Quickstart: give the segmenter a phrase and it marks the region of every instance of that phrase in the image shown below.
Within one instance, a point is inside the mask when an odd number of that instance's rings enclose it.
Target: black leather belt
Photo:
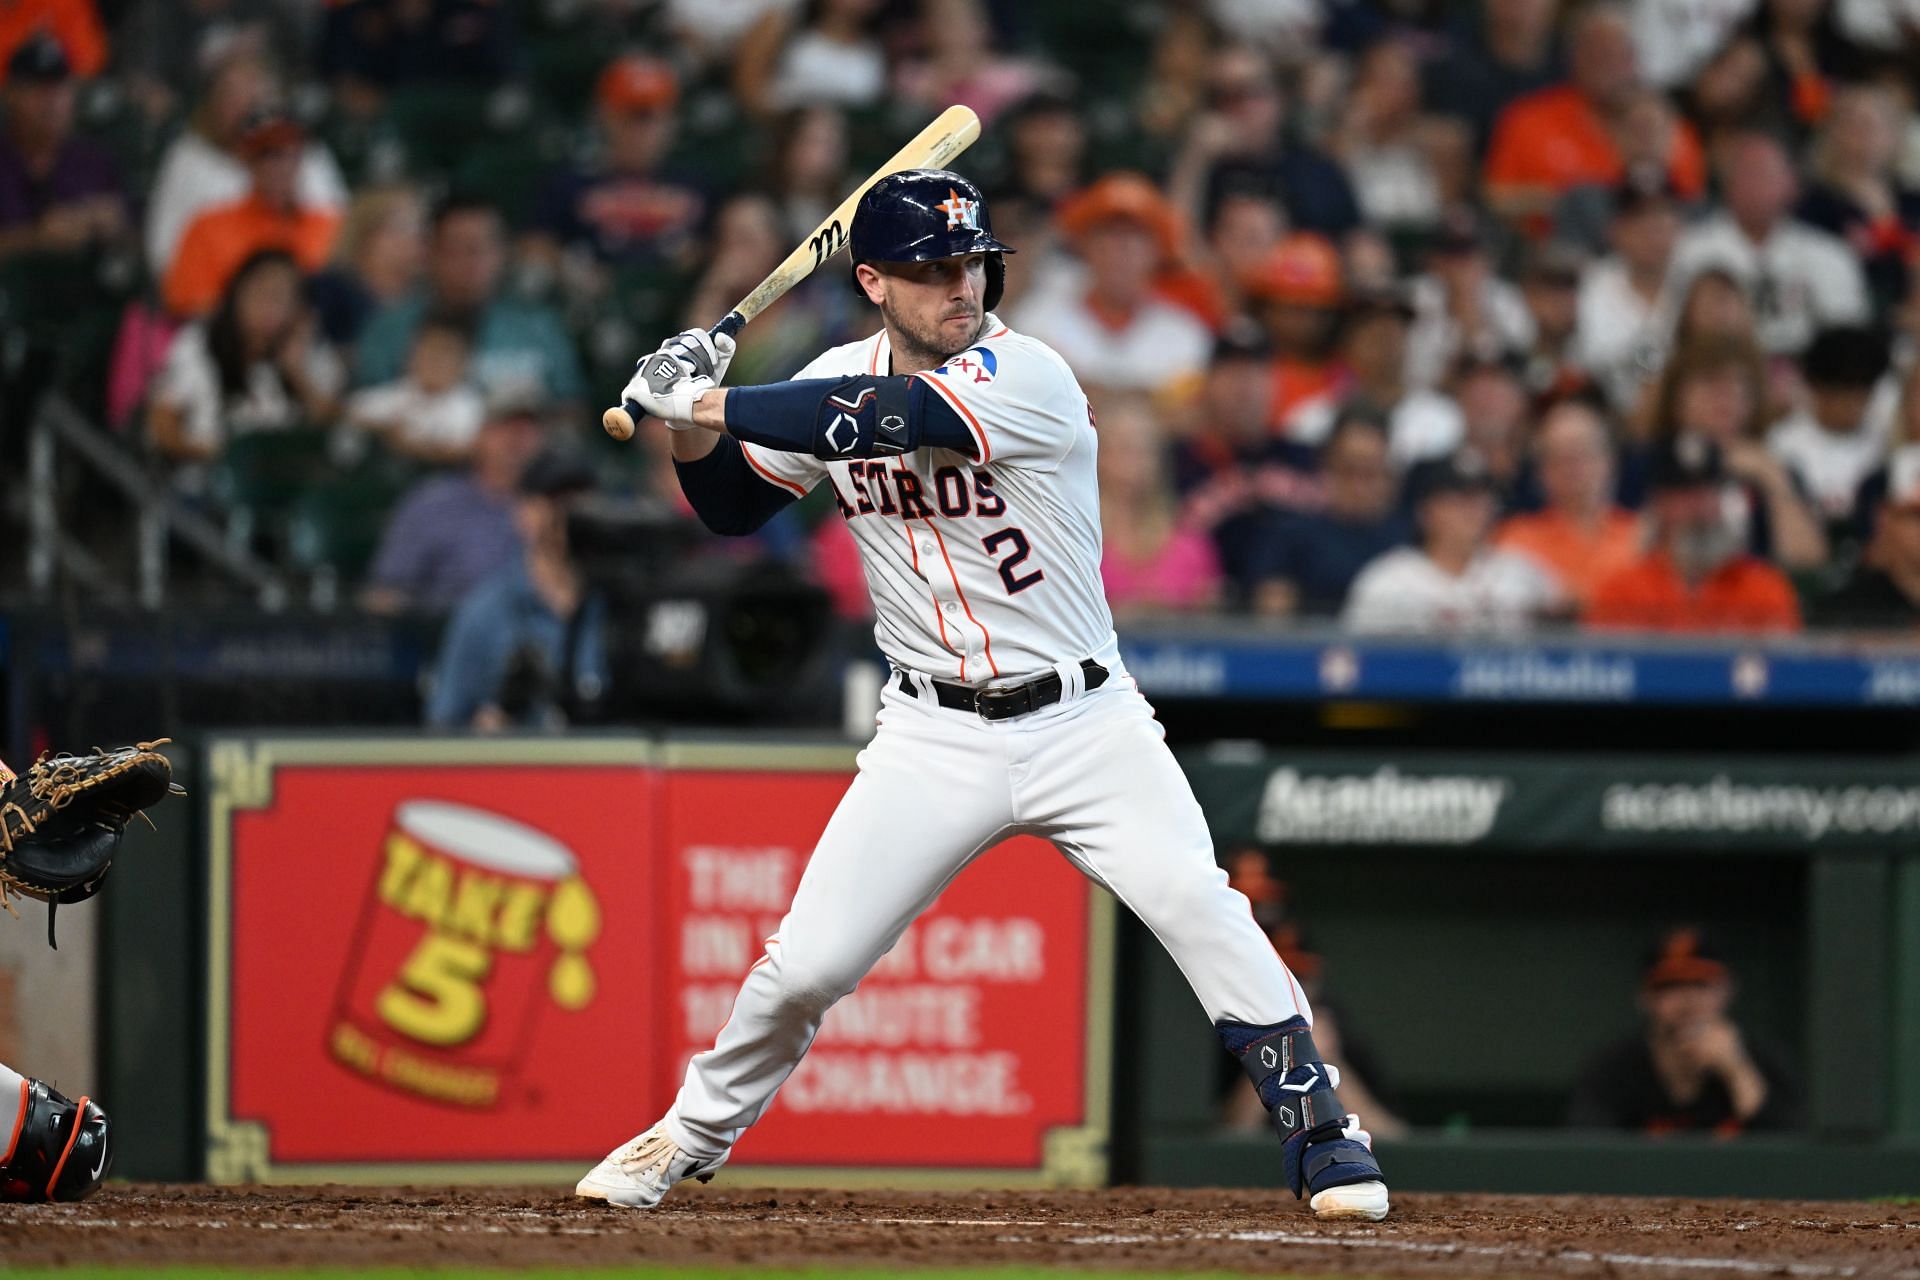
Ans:
[[[943,708],[976,712],[983,720],[998,721],[1029,713],[1058,702],[1063,695],[1063,682],[1058,672],[1049,672],[1029,681],[1014,686],[979,688],[937,680],[930,681],[939,705]],[[1080,664],[1085,676],[1085,686],[1088,690],[1099,689],[1109,677],[1109,671],[1095,660],[1087,659]],[[898,687],[906,694],[918,697],[918,690],[910,677],[903,671],[898,678]]]

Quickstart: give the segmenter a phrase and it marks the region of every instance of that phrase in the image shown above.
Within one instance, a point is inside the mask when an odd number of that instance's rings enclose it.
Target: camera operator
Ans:
[[[593,471],[581,458],[550,449],[533,457],[518,481],[514,518],[526,549],[517,561],[474,586],[458,604],[443,639],[426,717],[430,727],[495,731],[508,728],[555,728],[584,717],[606,695],[609,667],[603,639],[604,599],[590,587],[568,542],[569,513],[596,487]]]

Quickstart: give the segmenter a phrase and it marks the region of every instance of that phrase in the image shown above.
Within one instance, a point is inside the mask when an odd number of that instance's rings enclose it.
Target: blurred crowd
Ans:
[[[0,312],[10,389],[57,385],[209,510],[258,507],[253,536],[271,552],[330,564],[370,609],[444,609],[532,553],[517,503],[528,462],[687,518],[655,431],[619,448],[598,436],[597,410],[662,336],[722,316],[877,162],[949,102],[974,107],[986,134],[960,166],[983,184],[995,233],[1016,246],[999,315],[1067,357],[1097,409],[1108,591],[1119,614],[1224,610],[1388,632],[1509,631],[1556,623],[1648,630],[1789,631],[1816,624],[1905,629],[1920,621],[1920,0],[560,0],[16,0],[0,9]],[[832,266],[748,326],[732,379],[771,381],[878,323]],[[849,537],[817,494],[737,553],[792,559],[855,615],[868,607]]]

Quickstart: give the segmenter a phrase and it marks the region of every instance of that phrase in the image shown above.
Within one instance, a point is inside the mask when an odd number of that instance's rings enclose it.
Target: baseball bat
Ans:
[[[970,146],[980,135],[980,121],[970,108],[956,104],[946,110],[857,187],[774,270],[709,331],[715,336],[732,336],[846,245],[853,214],[861,197],[879,179],[898,170],[917,168],[944,168]],[[618,440],[629,440],[645,410],[631,399],[604,411],[602,422],[608,434]]]

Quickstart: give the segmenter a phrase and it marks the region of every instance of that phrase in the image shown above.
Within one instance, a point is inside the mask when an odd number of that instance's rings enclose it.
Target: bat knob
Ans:
[[[602,422],[603,427],[609,436],[618,441],[628,441],[635,433],[637,419],[643,415],[643,411],[634,402],[627,402],[622,405],[609,408],[603,413]]]

